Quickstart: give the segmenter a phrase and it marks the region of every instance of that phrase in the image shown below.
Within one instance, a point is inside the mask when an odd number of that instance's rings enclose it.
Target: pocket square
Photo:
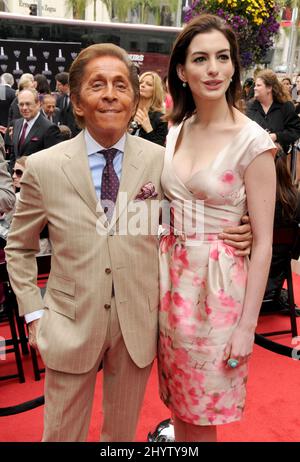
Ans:
[[[149,198],[155,198],[159,195],[158,194],[155,190],[155,187],[152,182],[148,182],[143,186],[138,194],[135,198],[135,200],[145,200]]]
[[[39,141],[39,138],[37,137],[33,137],[29,140],[32,141]]]

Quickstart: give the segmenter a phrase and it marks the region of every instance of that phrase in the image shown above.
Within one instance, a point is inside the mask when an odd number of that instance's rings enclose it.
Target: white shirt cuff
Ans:
[[[25,315],[25,320],[27,324],[35,320],[39,319],[43,316],[44,312],[44,311],[42,308],[41,310],[37,310],[28,314]]]

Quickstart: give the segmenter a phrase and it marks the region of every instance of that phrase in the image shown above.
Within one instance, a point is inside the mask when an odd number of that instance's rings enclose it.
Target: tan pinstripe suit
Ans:
[[[149,215],[149,225],[146,235],[126,235],[134,212],[127,213],[127,203],[121,193],[127,192],[129,201],[133,201],[143,185],[150,181],[154,184],[160,201],[162,197],[160,179],[163,162],[163,148],[136,137],[127,134],[119,193],[114,215],[110,224],[107,228],[105,216],[97,200],[89,168],[84,137],[81,132],[77,137],[29,157],[22,183],[21,195],[13,222],[6,249],[7,262],[13,288],[17,296],[21,316],[45,306],[45,313],[40,322],[38,345],[46,366],[50,370],[76,375],[84,375],[97,367],[99,356],[103,356],[111,314],[108,305],[116,306],[117,318],[127,350],[136,368],[144,368],[151,365],[156,353],[157,335],[157,312],[159,299],[157,241],[155,234],[157,223],[150,220],[151,199],[143,201]],[[53,250],[51,270],[44,302],[35,283],[36,266],[35,255],[38,249],[39,233],[47,222],[49,229],[49,234]],[[114,284],[115,298],[111,300],[112,284]],[[154,235],[150,235],[150,225]],[[69,440],[76,438],[70,434]]]

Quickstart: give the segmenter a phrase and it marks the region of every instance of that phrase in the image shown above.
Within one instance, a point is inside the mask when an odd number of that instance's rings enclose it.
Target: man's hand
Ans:
[[[239,250],[235,250],[235,255],[240,256],[246,256],[250,254],[252,241],[252,233],[249,216],[244,215],[241,220],[244,224],[238,225],[240,226],[224,228],[222,233],[220,233],[218,237],[224,240],[225,243]]]
[[[29,342],[30,346],[37,350],[38,350],[37,341],[37,334],[39,322],[39,319],[33,321],[28,324]]]

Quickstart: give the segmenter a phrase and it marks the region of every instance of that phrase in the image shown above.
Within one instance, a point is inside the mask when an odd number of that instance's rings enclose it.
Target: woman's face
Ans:
[[[292,87],[292,86],[289,81],[289,80],[284,79],[283,81],[282,79],[282,84],[285,89],[289,92],[291,91]]]
[[[182,81],[187,83],[193,95],[194,99],[205,99],[212,100],[224,98],[234,72],[234,66],[231,59],[230,48],[230,44],[224,34],[214,29],[213,31],[196,35],[191,42],[188,48],[186,60],[184,65],[179,64],[177,67],[178,76]]]
[[[13,184],[15,188],[21,188],[20,181],[22,177],[23,173],[25,169],[23,166],[16,161],[13,171],[12,180],[13,178]]]
[[[145,75],[140,81],[140,97],[150,100],[153,98],[154,89],[154,85],[153,78],[151,75]]]
[[[272,94],[272,88],[266,85],[263,79],[259,78],[257,78],[255,82],[254,93],[255,98],[259,101],[261,102],[262,101],[271,94]]]

